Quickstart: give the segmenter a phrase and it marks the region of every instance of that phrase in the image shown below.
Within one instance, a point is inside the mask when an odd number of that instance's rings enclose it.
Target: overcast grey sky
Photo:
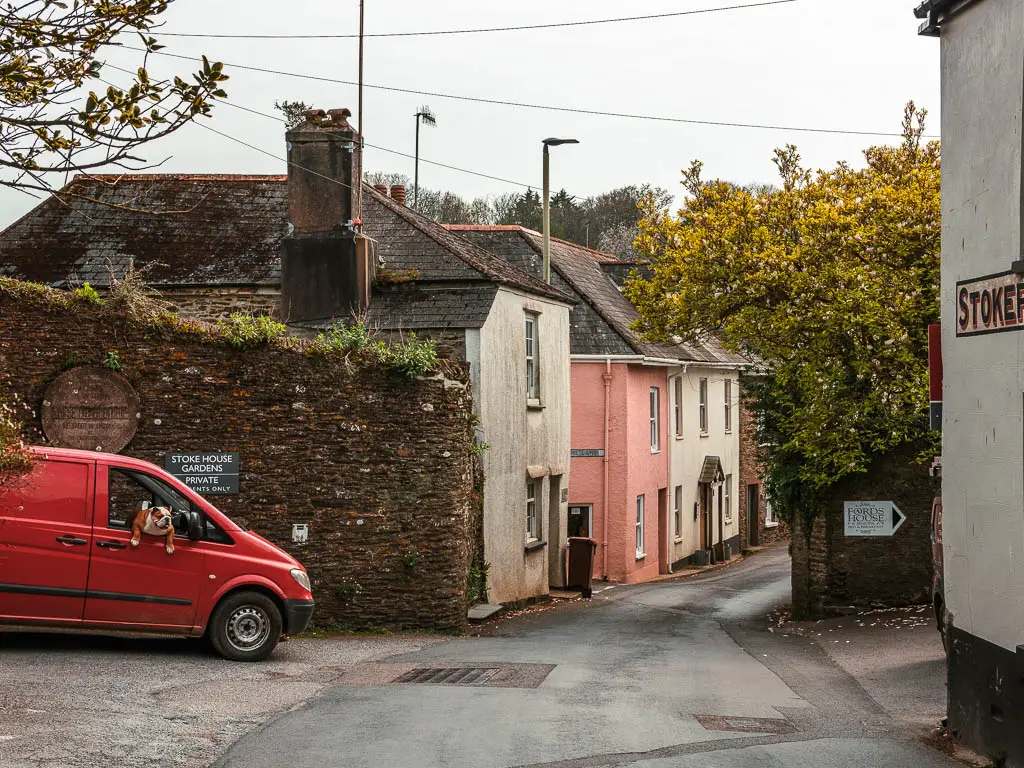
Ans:
[[[366,43],[366,83],[519,102],[692,119],[862,131],[899,132],[903,104],[911,98],[931,111],[929,134],[939,132],[938,41],[917,37],[912,0],[799,0],[788,4],[658,20],[559,29],[434,37],[373,38]],[[583,197],[626,184],[649,182],[679,192],[680,170],[696,158],[705,161],[707,174],[739,182],[773,181],[772,149],[788,142],[797,144],[809,166],[826,168],[841,159],[859,164],[863,147],[897,138],[689,125],[524,109],[367,89],[363,130],[368,143],[412,153],[415,111],[425,102],[437,113],[438,127],[423,130],[421,154],[430,159],[539,187],[542,138],[550,136],[576,137],[582,145],[553,149],[553,184]],[[742,4],[753,0],[524,0],[513,3],[484,0],[367,0],[367,33],[520,25],[662,13]],[[346,34],[358,32],[358,0],[175,0],[165,17],[164,32],[247,34]],[[237,40],[160,37],[168,52],[345,80],[357,79],[357,45],[355,40]],[[160,170],[183,173],[284,173],[285,163],[192,125],[176,135],[146,148],[150,160],[170,159]],[[227,68],[230,102],[269,113],[275,99],[302,100],[320,107],[356,107],[356,89],[350,86]],[[281,123],[223,105],[207,124],[280,157],[285,153]],[[423,164],[420,183],[470,196],[498,194],[522,188]],[[39,201],[0,189],[0,225],[4,227]],[[365,169],[412,173],[413,161],[368,148]],[[192,71],[190,62],[154,56],[150,73],[168,75]],[[111,49],[107,61],[118,66],[137,68],[140,54]],[[118,83],[124,76],[108,70],[107,78]]]

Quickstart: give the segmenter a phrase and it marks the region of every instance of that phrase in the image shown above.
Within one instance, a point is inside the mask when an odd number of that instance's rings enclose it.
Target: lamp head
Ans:
[[[553,146],[558,146],[566,144],[579,144],[580,142],[576,139],[547,138],[543,140],[544,147]]]

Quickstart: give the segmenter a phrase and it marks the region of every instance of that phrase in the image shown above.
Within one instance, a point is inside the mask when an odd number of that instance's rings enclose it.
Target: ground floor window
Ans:
[[[636,522],[635,526],[636,534],[636,553],[638,557],[644,554],[644,519],[645,499],[645,495],[638,495],[636,503]]]
[[[765,507],[765,521],[766,525],[773,525],[777,522],[775,518],[774,511],[770,500],[766,498]]]
[[[683,486],[677,485],[674,490],[673,507],[674,533],[676,538],[682,538],[683,524],[683,514],[682,510],[683,498]]]
[[[723,492],[724,496],[725,515],[725,519],[727,522],[732,520],[733,516],[733,512],[731,502],[732,498],[731,497],[732,475],[730,474],[726,476]]]
[[[528,480],[527,485],[526,508],[526,532],[528,540],[536,540],[540,538],[539,521],[537,510],[537,480]]]

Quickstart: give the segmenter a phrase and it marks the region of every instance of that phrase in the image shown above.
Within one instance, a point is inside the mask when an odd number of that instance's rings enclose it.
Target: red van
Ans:
[[[152,464],[123,456],[72,450],[33,448],[32,470],[0,486],[0,625],[112,632],[144,632],[191,637],[207,636],[215,649],[227,659],[256,662],[270,655],[283,633],[294,634],[307,628],[314,606],[307,572],[293,557],[251,531],[245,531],[178,480]],[[143,502],[173,510],[174,554],[166,553],[164,538],[144,535],[138,548],[130,546],[132,517]]]

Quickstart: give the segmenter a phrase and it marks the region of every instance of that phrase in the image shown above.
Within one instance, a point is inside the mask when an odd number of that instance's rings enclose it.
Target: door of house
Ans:
[[[568,524],[568,537],[591,537],[593,532],[592,523],[592,505],[574,505],[569,507]]]
[[[748,546],[754,547],[759,546],[759,498],[760,486],[756,484],[747,485],[747,491],[746,495],[747,503],[747,516]]]
[[[661,488],[658,492],[658,542],[659,564],[659,573],[664,574],[671,573],[671,546],[670,523],[668,504],[668,488]]]
[[[703,482],[700,486],[699,498],[700,508],[700,538],[702,549],[711,549],[709,517],[711,508],[711,485]]]

